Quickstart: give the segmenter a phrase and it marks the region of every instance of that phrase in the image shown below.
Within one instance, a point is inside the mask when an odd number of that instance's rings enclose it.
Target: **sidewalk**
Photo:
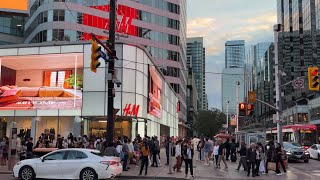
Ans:
[[[275,173],[270,171],[268,175],[261,175],[261,173],[259,177],[247,177],[247,172],[243,172],[243,168],[240,168],[240,172],[236,171],[237,165],[238,167],[238,162],[234,163],[229,161],[227,161],[228,166],[228,170],[224,170],[224,166],[222,162],[221,169],[215,169],[212,164],[209,166],[200,161],[195,160],[197,156],[197,151],[194,157],[194,179],[199,179],[203,180],[210,179],[257,179],[280,180],[297,179],[309,180],[313,180],[315,178],[303,172],[293,168],[289,167],[286,173],[281,176],[276,176]],[[136,167],[135,165],[131,165],[129,171],[123,172],[121,176],[116,178],[123,179],[185,179],[185,167],[183,162],[181,170],[183,172],[176,172],[172,171],[173,174],[169,174],[169,167],[164,165],[166,157],[164,149],[162,149],[160,154],[161,156],[161,167],[148,167],[148,174],[146,177],[145,175],[139,176],[140,167]],[[175,160],[172,156],[172,164],[175,164]],[[191,176],[189,174],[188,178],[189,180]]]

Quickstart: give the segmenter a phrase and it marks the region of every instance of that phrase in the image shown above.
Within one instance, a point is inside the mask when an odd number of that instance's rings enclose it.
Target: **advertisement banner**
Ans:
[[[28,4],[28,0],[0,0],[0,13],[5,14],[15,14],[13,13],[22,14],[27,14],[29,13]]]
[[[81,90],[83,83],[82,79],[83,71],[83,54],[59,54],[57,55],[36,55],[24,56],[0,57],[1,71],[0,96],[0,110],[46,110],[69,109],[81,109],[82,105],[82,94]]]
[[[162,80],[159,75],[155,68],[151,66],[149,66],[149,70],[148,95],[149,95],[148,102],[148,113],[156,117],[161,118],[162,108],[161,101],[162,103]]]

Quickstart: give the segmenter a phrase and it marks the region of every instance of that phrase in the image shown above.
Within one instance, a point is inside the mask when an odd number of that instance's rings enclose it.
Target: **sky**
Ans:
[[[273,25],[276,24],[277,19],[276,10],[276,0],[187,0],[187,37],[204,37],[204,45],[206,49],[206,72],[210,72],[221,73],[225,65],[224,45],[227,40],[246,40],[246,52],[250,46],[262,42],[273,42]],[[208,94],[209,108],[217,108],[221,109],[221,94],[221,75],[206,73],[206,93]]]

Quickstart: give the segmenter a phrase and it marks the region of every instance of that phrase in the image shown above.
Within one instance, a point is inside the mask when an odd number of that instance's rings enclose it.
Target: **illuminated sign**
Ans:
[[[132,23],[133,19],[137,19],[138,15],[138,11],[134,8],[121,5],[117,5],[117,17],[118,17],[116,21],[116,32],[133,36],[138,36],[138,30],[137,26],[133,26]],[[110,21],[108,18],[104,18],[91,15],[87,14],[83,14],[83,25],[84,25],[101,29],[108,30],[109,30]],[[110,7],[109,5],[105,5],[103,6],[89,6],[92,8],[107,12],[110,12]],[[83,40],[90,40],[91,38],[92,37],[88,33],[84,33],[83,38]],[[106,33],[106,36],[97,36],[100,40],[105,40],[108,35]]]
[[[149,66],[149,74],[148,93],[148,113],[156,117],[161,118],[162,112],[162,103],[161,105],[162,99],[162,80],[160,77],[160,76],[155,68],[151,66]]]
[[[54,110],[61,109],[65,110],[82,109],[82,93],[81,89],[83,84],[83,61],[75,61],[75,56],[81,57],[83,54],[68,54],[64,55],[61,54],[57,55],[37,55],[19,56],[1,57],[1,71],[0,76],[1,80],[0,85],[0,110]],[[28,82],[24,80],[28,78]]]
[[[14,13],[21,14],[28,14],[29,9],[28,8],[28,0],[0,0],[0,13],[5,14],[16,14]]]
[[[123,116],[133,116],[138,117],[138,116],[140,105],[135,104],[131,107],[132,104],[126,104],[125,108],[123,110]]]

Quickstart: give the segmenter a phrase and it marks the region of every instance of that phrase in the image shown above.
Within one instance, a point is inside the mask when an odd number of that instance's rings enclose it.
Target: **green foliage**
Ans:
[[[80,74],[74,75],[76,74],[71,74],[69,78],[65,79],[65,82],[69,83],[69,86],[75,87],[74,86],[81,88],[83,87],[83,76]],[[75,80],[76,77],[76,82]]]
[[[204,136],[211,137],[219,133],[226,121],[226,115],[218,109],[214,108],[210,109],[212,110],[204,111],[200,111],[196,116],[196,122],[194,122],[194,129],[199,136]]]

